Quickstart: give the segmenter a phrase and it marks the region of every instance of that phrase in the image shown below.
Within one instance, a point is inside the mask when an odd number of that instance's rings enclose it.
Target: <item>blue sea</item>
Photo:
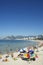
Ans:
[[[18,49],[19,49],[29,46],[33,46],[37,45],[37,43],[33,41],[27,40],[0,40],[0,53],[4,54],[5,53],[15,51]]]

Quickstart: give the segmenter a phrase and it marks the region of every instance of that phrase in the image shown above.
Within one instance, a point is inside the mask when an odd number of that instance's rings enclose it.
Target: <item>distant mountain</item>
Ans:
[[[15,40],[16,38],[16,37],[12,35],[13,36],[7,36],[2,39],[4,40]]]
[[[33,36],[25,36],[17,35],[19,36],[10,35],[12,36],[0,37],[0,40],[26,40],[37,39],[43,40],[43,35],[39,35]]]
[[[17,35],[19,36],[15,36],[11,35],[13,36],[7,36],[1,39],[4,40],[24,40],[30,37],[28,36],[23,36]]]

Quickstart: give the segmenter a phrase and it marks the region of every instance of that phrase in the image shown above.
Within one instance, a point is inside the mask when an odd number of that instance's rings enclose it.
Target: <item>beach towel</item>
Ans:
[[[25,53],[24,56],[24,58],[30,58],[30,54],[29,53]]]

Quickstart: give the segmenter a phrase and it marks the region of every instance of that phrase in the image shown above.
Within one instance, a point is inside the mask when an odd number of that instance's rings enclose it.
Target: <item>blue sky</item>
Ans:
[[[13,35],[32,35],[43,34],[43,0],[0,0],[0,36]]]

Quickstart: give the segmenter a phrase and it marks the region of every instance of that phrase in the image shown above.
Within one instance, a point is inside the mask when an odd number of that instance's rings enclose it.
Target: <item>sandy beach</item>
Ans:
[[[36,54],[37,52],[38,58],[34,61],[28,61],[22,60],[22,59],[17,57],[18,53],[15,52],[14,55],[16,58],[17,59],[12,58],[10,54],[9,55],[8,59],[7,57],[8,61],[1,61],[6,57],[3,57],[7,55],[6,54],[2,55],[2,59],[0,59],[0,65],[43,65],[43,46],[40,47],[38,47],[38,52],[35,51]],[[41,44],[42,42],[43,44],[43,41],[36,40]]]

